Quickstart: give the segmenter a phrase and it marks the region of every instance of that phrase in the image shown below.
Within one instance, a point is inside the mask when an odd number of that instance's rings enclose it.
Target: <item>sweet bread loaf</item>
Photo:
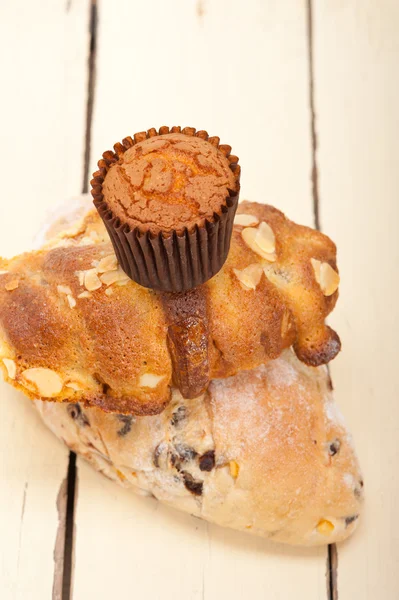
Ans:
[[[0,362],[9,381],[35,398],[40,397],[67,402],[34,401],[44,421],[67,446],[87,459],[95,468],[122,485],[214,523],[289,544],[316,545],[344,540],[357,527],[363,496],[363,483],[351,438],[332,399],[330,381],[326,367],[305,366],[286,345],[294,343],[297,355],[315,364],[332,357],[339,346],[336,336],[324,327],[324,318],[335,303],[338,280],[325,264],[336,274],[335,247],[324,235],[293,225],[272,208],[246,203],[239,207],[230,255],[216,282],[211,279],[200,293],[164,297],[128,281],[117,265],[100,218],[83,203],[80,222],[65,216],[53,223],[48,233],[52,239],[40,252],[24,255],[3,264],[7,272],[0,276]],[[208,360],[206,390],[190,400],[190,391],[204,385],[202,361]],[[186,339],[178,327],[182,320],[192,332]],[[264,239],[260,247],[254,233],[245,230],[256,229]],[[137,394],[137,377],[144,394]],[[307,311],[304,302],[309,302],[314,311]],[[148,411],[161,414],[139,416]],[[198,323],[207,324],[201,332]],[[274,237],[263,223],[270,225]],[[131,384],[128,394],[121,393]]]
[[[87,408],[78,403],[34,402],[49,428],[74,451],[81,455],[97,469],[120,484],[142,494],[153,495],[164,503],[217,524],[290,544],[317,545],[341,541],[352,533],[357,525],[362,503],[363,483],[350,436],[332,399],[327,369],[307,367],[298,360],[291,350],[286,350],[280,357],[251,371],[244,371],[231,378],[213,381],[204,396],[189,400],[183,398],[178,390],[173,389],[171,402],[160,415],[143,417],[108,413],[96,408]]]
[[[74,402],[101,407],[104,411],[138,415],[160,413],[171,399],[171,387],[177,387],[185,398],[194,398],[203,394],[212,379],[229,377],[242,370],[251,369],[278,357],[285,348],[292,346],[299,359],[309,365],[316,366],[330,361],[340,349],[339,337],[325,323],[325,319],[335,305],[337,294],[336,246],[324,234],[292,223],[278,210],[270,206],[244,202],[238,206],[228,259],[217,275],[203,285],[184,293],[162,293],[144,288],[129,279],[119,266],[102,221],[95,211],[89,211],[81,222],[59,234],[43,249],[0,262],[0,365],[8,381],[31,397]]]

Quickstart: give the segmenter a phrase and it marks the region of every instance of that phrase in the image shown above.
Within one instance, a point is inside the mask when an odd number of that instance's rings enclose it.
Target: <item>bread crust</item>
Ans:
[[[212,379],[229,377],[243,370],[251,369],[278,357],[284,349],[292,345],[298,357],[307,364],[314,366],[329,362],[340,350],[339,336],[325,324],[325,319],[336,303],[338,290],[326,297],[315,276],[311,259],[327,263],[336,271],[336,248],[332,241],[321,233],[292,223],[279,211],[271,206],[242,202],[236,212],[252,216],[272,229],[275,237],[275,261],[271,262],[250,248],[243,237],[243,226],[235,224],[228,259],[219,273],[205,284],[192,291],[179,294],[158,293],[144,288],[129,280],[120,269],[105,273],[96,271],[100,262],[115,255],[105,229],[96,211],[89,211],[82,221],[60,232],[43,249],[0,262],[0,306],[0,365],[8,381],[34,399],[45,397],[35,385],[27,385],[23,373],[28,369],[48,369],[55,372],[62,381],[62,389],[49,400],[79,402],[110,412],[141,415],[160,413],[171,399],[171,385],[177,386],[186,398],[193,398],[204,392]],[[237,274],[248,267],[259,269],[259,281],[252,290],[241,283]],[[15,362],[16,372],[12,378],[3,362],[3,358]],[[98,288],[88,291],[86,275],[91,271]],[[111,283],[104,276],[116,274],[119,279]]]
[[[242,371],[234,377],[213,381],[204,396],[190,400],[185,399],[174,388],[171,401],[162,414],[150,417],[110,414],[95,408],[86,408],[80,404],[63,404],[36,401],[35,405],[46,423],[73,451],[77,452],[108,477],[140,494],[152,495],[164,503],[217,524],[285,543],[297,545],[319,545],[341,541],[350,535],[357,526],[362,505],[363,483],[351,438],[332,399],[329,378],[325,367],[313,368],[303,365],[289,349],[276,359],[251,371]]]

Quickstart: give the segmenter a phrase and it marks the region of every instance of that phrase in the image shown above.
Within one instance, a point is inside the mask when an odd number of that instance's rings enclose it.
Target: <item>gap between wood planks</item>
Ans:
[[[90,48],[88,62],[88,83],[87,94],[86,117],[85,146],[84,163],[82,189],[82,193],[88,193],[89,174],[91,151],[91,137],[94,103],[96,79],[96,56],[97,46],[98,24],[98,9],[97,0],[91,0],[90,9],[90,19],[89,23],[90,41]]]
[[[75,508],[77,493],[77,480],[76,453],[70,452],[66,478],[61,485],[57,501],[57,506],[59,517],[59,523],[54,552],[54,559],[55,565],[53,587],[53,600],[72,600],[72,587],[74,560]],[[91,152],[91,137],[96,78],[96,58],[98,27],[98,9],[97,0],[90,0],[89,37],[89,47],[87,76],[86,117],[83,171],[82,193],[88,193],[88,186]],[[67,5],[67,12],[71,5],[70,1]]]
[[[317,124],[315,104],[314,81],[314,55],[313,32],[313,0],[307,0],[307,33],[308,55],[309,96],[310,120],[310,129],[312,149],[312,166],[311,171],[312,191],[313,207],[314,225],[317,230],[321,230],[320,213],[320,202],[318,180],[318,168],[317,157],[318,141],[316,124]],[[327,584],[327,600],[338,600],[338,587],[337,583],[338,573],[338,554],[336,544],[328,545],[326,576]]]

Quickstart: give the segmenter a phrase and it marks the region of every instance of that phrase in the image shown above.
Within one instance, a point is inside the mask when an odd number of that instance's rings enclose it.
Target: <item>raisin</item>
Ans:
[[[354,490],[354,494],[356,498],[361,499],[363,495],[363,491],[362,490],[364,486],[364,483],[362,479],[360,479],[358,483],[358,487],[357,485]]]
[[[170,457],[170,461],[172,466],[176,468],[176,470],[180,471],[181,469],[181,462],[179,457],[175,454],[171,454]]]
[[[345,518],[345,527],[347,527],[357,519],[358,519],[359,515],[357,514]]]
[[[215,452],[214,450],[210,450],[205,453],[200,457],[199,462],[199,467],[201,471],[210,471],[214,468],[215,464]]]
[[[183,421],[187,416],[187,411],[185,406],[181,406],[172,414],[171,424],[174,428],[175,427]]]
[[[183,478],[184,484],[187,490],[188,490],[193,494],[199,496],[201,496],[203,491],[203,482],[201,481],[195,480],[191,474],[185,471],[182,471]]]
[[[158,468],[160,467],[159,463],[159,459],[165,447],[165,443],[163,442],[162,442],[158,444],[154,451],[153,459],[153,463],[156,468]]]
[[[87,417],[82,411],[81,406],[77,403],[70,403],[67,407],[67,411],[69,415],[73,420],[77,421],[79,425],[83,427],[88,426],[90,426],[90,423]]]
[[[328,444],[328,452],[330,456],[334,456],[335,455],[339,452],[341,444],[341,442],[337,439],[336,439]]]
[[[128,434],[131,430],[133,421],[133,417],[130,415],[119,414],[117,417],[118,419],[123,425],[117,432],[118,435],[122,437]]]
[[[175,444],[175,449],[178,455],[182,461],[187,462],[194,459],[197,455],[197,453],[194,448],[184,444]]]

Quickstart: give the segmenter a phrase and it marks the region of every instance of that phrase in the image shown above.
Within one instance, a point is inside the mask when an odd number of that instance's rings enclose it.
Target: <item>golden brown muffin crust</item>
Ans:
[[[139,227],[141,231],[149,231],[154,234],[175,230],[178,232],[187,227],[202,226],[205,219],[212,219],[214,213],[219,214],[221,208],[229,194],[228,190],[236,191],[237,183],[227,158],[219,149],[204,139],[177,133],[171,133],[150,138],[138,143],[119,156],[118,162],[111,166],[104,180],[102,188],[104,199],[113,214],[133,229]]]

